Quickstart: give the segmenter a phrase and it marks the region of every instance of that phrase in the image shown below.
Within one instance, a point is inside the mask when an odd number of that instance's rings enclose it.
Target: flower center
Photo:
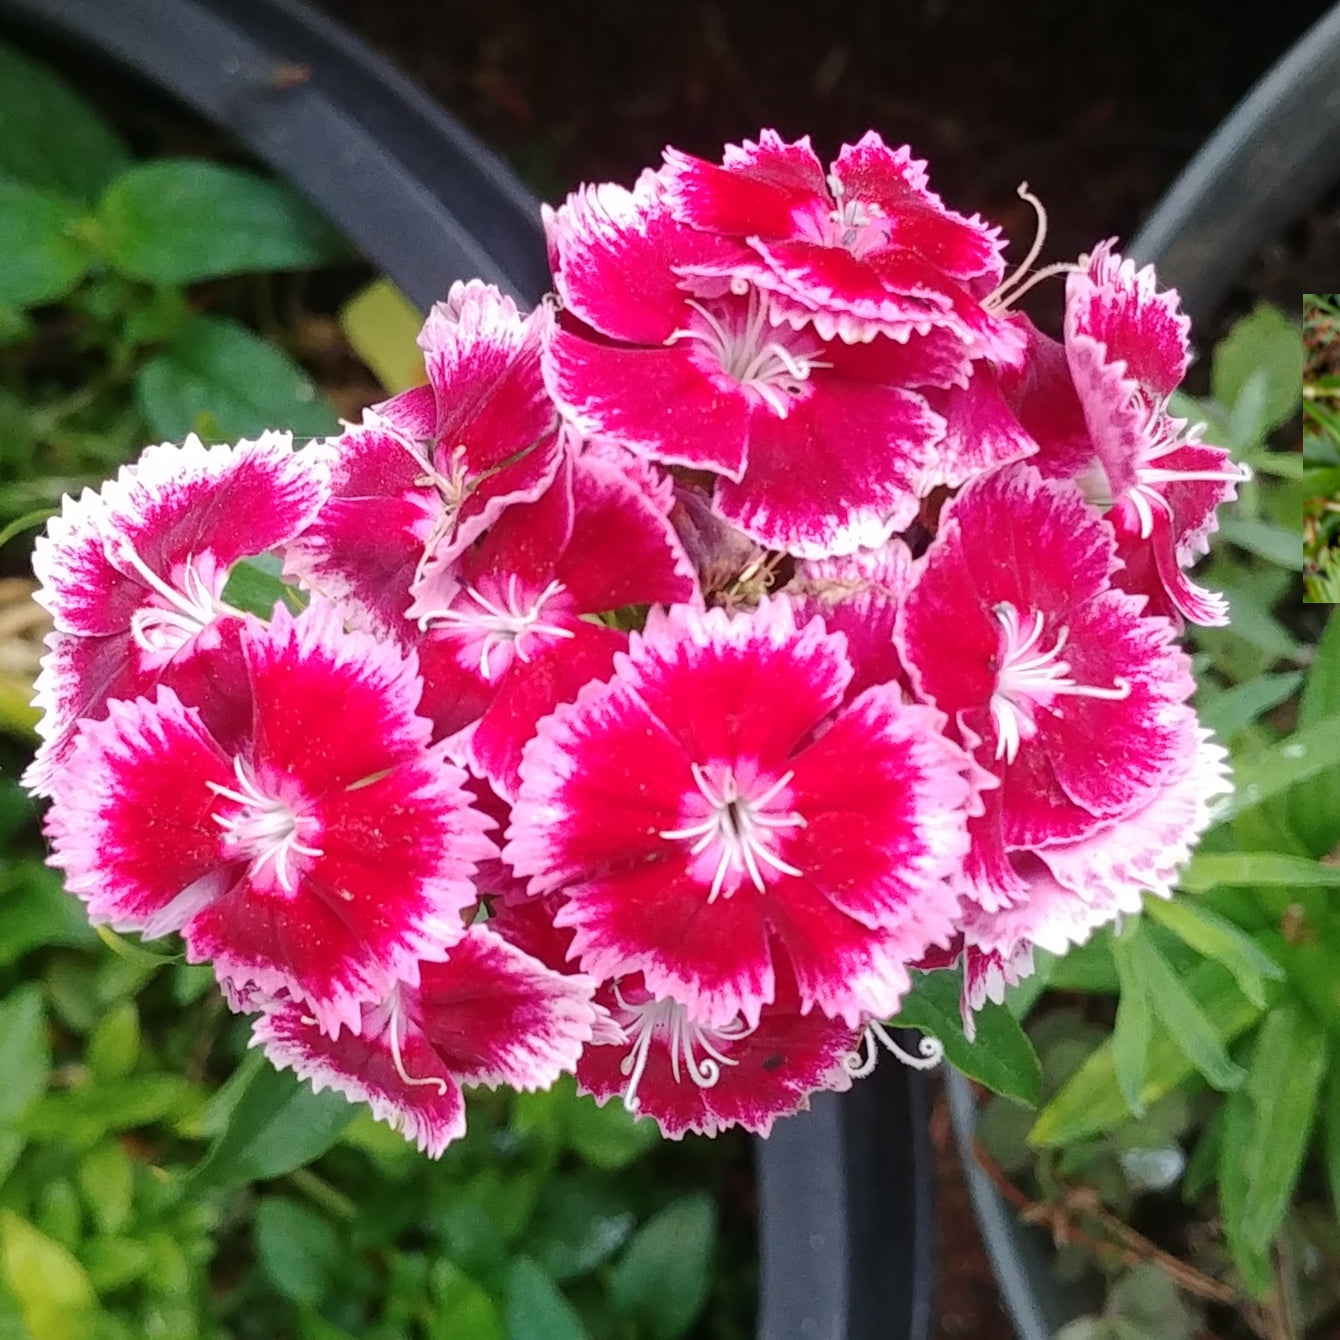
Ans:
[[[112,562],[130,567],[151,590],[148,602],[133,613],[130,624],[131,638],[145,655],[149,668],[157,668],[169,662],[183,647],[207,628],[219,615],[235,612],[220,599],[227,572],[218,568],[211,555],[191,556],[173,569],[171,582],[165,580],[143,561],[128,536],[116,535],[107,541],[106,550]]]
[[[759,893],[765,892],[764,866],[784,875],[799,876],[803,872],[781,859],[774,848],[781,830],[807,826],[803,818],[788,808],[786,790],[795,773],[789,771],[768,785],[761,778],[744,787],[729,766],[710,765],[711,772],[695,763],[690,766],[698,790],[684,797],[682,818],[688,821],[677,829],[660,831],[662,839],[691,841],[690,854],[701,861],[703,868],[713,867],[708,903],[714,902],[730,877],[732,886],[725,892],[732,893],[746,874]]]
[[[1045,618],[1040,611],[1035,611],[1026,630],[1012,604],[1002,601],[993,611],[1001,625],[996,685],[988,705],[997,730],[996,758],[1013,764],[1022,740],[1030,740],[1037,734],[1036,711],[1040,708],[1060,716],[1060,710],[1052,706],[1055,697],[1065,695],[1118,700],[1129,696],[1131,686],[1128,680],[1118,677],[1111,688],[1082,685],[1070,678],[1070,665],[1059,657],[1069,632],[1063,627],[1049,651],[1040,650]]]
[[[250,860],[249,878],[256,880],[268,865],[272,865],[278,885],[287,895],[294,892],[293,857],[320,858],[324,852],[304,841],[321,828],[315,816],[300,813],[287,801],[262,790],[241,757],[234,758],[234,771],[238,785],[234,789],[212,781],[205,783],[211,792],[239,807],[210,815],[222,830],[223,844],[239,857]]]
[[[623,1014],[619,1021],[632,1045],[619,1070],[629,1081],[623,1096],[625,1107],[635,1113],[638,1106],[637,1091],[647,1064],[653,1039],[662,1037],[669,1052],[672,1075],[676,1083],[681,1083],[681,1063],[690,1080],[700,1088],[712,1088],[720,1079],[723,1067],[736,1065],[737,1061],[724,1054],[718,1044],[734,1042],[749,1036],[755,1029],[740,1018],[721,1028],[708,1028],[694,1022],[683,1005],[675,1001],[649,998],[644,1002],[629,1005],[616,982],[613,989],[618,1004]]]
[[[417,487],[435,490],[436,502],[440,504],[424,542],[423,552],[419,559],[411,585],[417,584],[442,541],[452,534],[456,526],[459,512],[474,486],[469,477],[465,458],[467,449],[464,444],[457,444],[448,458],[445,472],[438,469],[430,461],[425,461],[409,443],[402,443],[424,471],[413,480]]]
[[[491,682],[500,679],[516,658],[524,663],[549,640],[574,638],[574,631],[553,620],[570,612],[572,603],[563,584],[555,579],[536,595],[526,595],[515,572],[504,583],[499,577],[485,577],[477,587],[464,587],[447,608],[427,612],[419,617],[420,628],[439,631],[459,642],[458,655],[463,665],[477,669],[482,678]]]
[[[687,327],[673,331],[666,344],[685,338],[699,342],[710,368],[716,368],[765,403],[778,418],[785,418],[814,369],[829,366],[816,358],[822,349],[815,338],[805,333],[771,326],[764,301],[756,290],[751,290],[746,303],[737,298],[725,298],[707,305],[692,298],[686,301],[693,314]]]

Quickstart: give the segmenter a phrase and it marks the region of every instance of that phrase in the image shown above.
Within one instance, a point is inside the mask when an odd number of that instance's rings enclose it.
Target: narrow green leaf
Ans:
[[[156,434],[167,440],[180,440],[192,431],[209,441],[254,437],[268,427],[283,426],[302,439],[338,432],[337,418],[306,373],[286,355],[239,324],[217,317],[195,316],[185,321],[171,341],[141,369],[136,382],[136,399]]]
[[[1306,858],[1275,852],[1242,852],[1220,853],[1200,852],[1193,857],[1179,879],[1179,886],[1186,892],[1199,894],[1221,886],[1296,887],[1340,887],[1340,867],[1327,866]]]
[[[27,513],[15,519],[0,529],[0,547],[4,546],[17,536],[25,532],[43,526],[57,511],[53,508],[43,508]]]
[[[123,274],[159,285],[180,285],[229,274],[310,267],[348,258],[348,247],[322,216],[287,187],[240,169],[196,159],[158,159],[128,168],[108,188],[99,206],[103,245],[110,263]]]
[[[120,139],[84,99],[42,64],[25,57],[8,46],[0,45],[0,175],[92,205],[105,185],[129,163],[129,154]]]
[[[1288,797],[1287,806],[1290,824],[1313,853],[1321,854],[1329,850],[1340,836],[1340,736],[1333,733],[1324,754],[1330,765],[1319,770],[1307,787],[1296,788]],[[1333,611],[1322,634],[1299,701],[1298,729],[1324,729],[1324,722],[1340,720],[1335,714],[1340,713],[1340,612]]]
[[[1029,1135],[1030,1143],[1041,1148],[1067,1145],[1118,1127],[1130,1119],[1130,1111],[1117,1082],[1110,1038],[1093,1052],[1040,1113]],[[1263,1013],[1244,996],[1229,973],[1218,964],[1207,960],[1185,975],[1184,987],[1225,1043],[1231,1041],[1255,1023]],[[1150,1044],[1146,1074],[1139,1098],[1148,1107],[1185,1081],[1195,1068],[1164,1028],[1156,1028]]]
[[[1144,900],[1146,913],[1169,929],[1191,947],[1229,970],[1248,999],[1263,1010],[1266,1005],[1265,978],[1283,978],[1284,971],[1257,943],[1230,921],[1201,904],[1182,898],[1166,900],[1150,896]]]
[[[318,1095],[289,1072],[265,1066],[257,1070],[238,1098],[225,1127],[189,1179],[198,1186],[235,1186],[281,1175],[307,1163],[332,1146],[357,1113],[355,1107],[339,1093],[329,1089]]]
[[[1309,1143],[1317,1112],[1320,1087],[1326,1068],[1326,1046],[1323,1032],[1307,1010],[1288,1002],[1268,1013],[1256,1039],[1245,1089],[1252,1105],[1254,1139],[1247,1153],[1247,1190],[1240,1229],[1248,1244],[1263,1252],[1269,1248],[1287,1212]]]
[[[1215,811],[1215,822],[1220,823],[1334,767],[1337,760],[1337,742],[1340,738],[1340,710],[1297,730],[1289,737],[1235,763],[1235,791],[1227,802]]]
[[[892,1025],[916,1029],[937,1039],[944,1045],[946,1059],[963,1073],[999,1093],[1035,1107],[1041,1092],[1041,1067],[1036,1054],[1022,1027],[1006,1008],[989,1003],[976,1014],[976,1040],[970,1043],[964,1034],[960,1013],[961,977],[955,972],[912,973],[913,985]]]
[[[52,302],[68,294],[88,270],[92,255],[79,236],[81,210],[64,199],[0,177],[0,256],[5,257],[0,269],[0,305],[19,308]]]
[[[1292,696],[1305,679],[1301,672],[1292,671],[1260,676],[1226,691],[1201,709],[1202,722],[1222,741],[1227,742],[1240,730]]]
[[[1324,1147],[1325,1165],[1329,1183],[1333,1210],[1336,1218],[1340,1220],[1340,1057],[1333,1051],[1330,1060],[1324,1119]]]
[[[1263,521],[1229,515],[1221,519],[1219,528],[1221,537],[1277,565],[1300,572],[1304,566],[1301,535],[1297,532]]]
[[[1113,1059],[1118,1086],[1131,1112],[1138,1118],[1146,1113],[1141,1092],[1145,1077],[1153,1028],[1153,1018],[1148,994],[1131,946],[1131,938],[1142,933],[1140,922],[1135,919],[1113,940],[1113,955],[1120,985],[1120,994],[1112,1039]]]
[[[576,1311],[541,1267],[528,1256],[515,1257],[507,1274],[505,1324],[507,1340],[585,1340],[590,1340],[589,1333]]]
[[[1146,986],[1154,1013],[1169,1034],[1210,1084],[1221,1090],[1233,1090],[1244,1080],[1245,1072],[1233,1062],[1213,1023],[1151,940],[1142,934],[1131,941],[1131,949],[1137,971]]]
[[[1252,1101],[1244,1087],[1228,1096],[1222,1109],[1218,1173],[1219,1209],[1229,1250],[1248,1289],[1258,1298],[1264,1298],[1271,1284],[1270,1264],[1266,1253],[1249,1242],[1242,1230],[1249,1185],[1249,1165],[1252,1158],[1252,1143],[1256,1136]]]
[[[614,1272],[610,1287],[610,1298],[618,1310],[638,1323],[639,1333],[653,1340],[678,1340],[690,1330],[706,1303],[710,1285],[710,1269],[716,1238],[716,1212],[712,1200],[703,1193],[678,1199],[648,1220],[631,1239]]]

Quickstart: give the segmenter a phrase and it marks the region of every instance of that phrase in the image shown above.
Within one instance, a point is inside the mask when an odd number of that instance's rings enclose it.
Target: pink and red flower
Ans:
[[[34,571],[41,584],[35,598],[51,612],[55,628],[34,693],[44,715],[38,729],[44,742],[23,780],[31,790],[48,795],[70,754],[78,720],[105,716],[107,702],[147,694],[160,682],[175,687],[194,707],[217,709],[238,690],[232,671],[215,663],[203,674],[193,661],[235,639],[238,613],[222,599],[230,569],[237,561],[281,549],[311,522],[328,493],[328,477],[323,454],[313,449],[295,452],[288,433],[266,433],[254,441],[206,447],[192,435],[183,445],[153,445],[96,495],[87,489],[77,502],[67,497],[34,549]]]
[[[475,925],[451,945],[444,961],[420,963],[415,984],[396,982],[380,999],[362,1004],[360,1016],[334,1037],[322,1031],[296,1002],[273,1002],[253,1027],[253,1040],[278,1068],[291,1068],[318,1092],[328,1087],[369,1105],[374,1114],[435,1158],[466,1129],[463,1085],[508,1086],[520,1090],[546,1089],[563,1073],[573,1070],[598,1016],[592,1001],[593,983],[581,976],[556,973],[482,925]]]
[[[69,889],[85,899],[91,919],[150,937],[181,932],[190,962],[208,961],[231,987],[290,993],[325,1031],[358,1024],[362,1002],[399,981],[415,983],[420,959],[440,959],[464,930],[463,914],[476,903],[473,869],[496,850],[483,834],[490,822],[471,808],[463,774],[429,743],[430,724],[416,713],[421,686],[413,660],[363,634],[346,633],[330,607],[314,607],[293,619],[280,605],[268,626],[248,615],[239,637],[253,704],[249,730],[220,741],[170,689],[160,687],[156,699],[112,703],[105,720],[85,724],[66,767],[61,803],[47,815],[53,864],[65,871]]]
[[[606,684],[592,685],[544,721],[526,751],[504,857],[537,893],[561,888],[568,896],[555,921],[574,930],[573,950],[587,973],[605,979],[641,971],[650,994],[680,1001],[703,1026],[727,1026],[739,1015],[752,1027],[776,992],[775,957],[784,953],[796,978],[802,1011],[816,1007],[855,1026],[863,1014],[890,1015],[908,986],[907,965],[951,930],[957,902],[946,880],[964,852],[965,760],[938,732],[939,716],[925,707],[904,704],[896,687],[875,687],[838,712],[851,672],[841,635],[827,633],[818,618],[798,630],[788,602],[774,598],[739,616],[681,608],[653,612]]]
[[[555,280],[567,316],[546,350],[546,378],[555,399],[583,435],[611,440],[662,463],[710,471],[718,476],[714,498],[716,512],[765,546],[814,557],[881,543],[916,516],[915,476],[927,463],[945,424],[910,387],[952,384],[963,366],[949,341],[929,337],[909,342],[887,339],[857,349],[833,338],[776,324],[771,298],[756,286],[731,284],[730,264],[739,247],[674,221],[661,194],[661,179],[647,172],[631,192],[609,184],[575,193],[553,218],[551,235],[558,259]],[[726,267],[716,276],[692,277],[712,265]]]

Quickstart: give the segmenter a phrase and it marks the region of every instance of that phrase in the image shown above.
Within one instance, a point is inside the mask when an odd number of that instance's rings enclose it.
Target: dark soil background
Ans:
[[[1266,5],[1232,6],[1220,0],[1144,0],[1089,5],[1067,0],[913,0],[820,5],[799,0],[568,0],[434,0],[317,0],[321,8],[359,32],[511,162],[539,194],[555,202],[581,181],[612,179],[628,183],[669,144],[716,159],[723,145],[772,126],[788,137],[809,133],[824,160],[872,126],[893,144],[907,142],[930,161],[932,185],[953,208],[1003,222],[1020,256],[1033,235],[1033,215],[1014,192],[1026,180],[1047,206],[1051,236],[1044,259],[1070,259],[1108,235],[1128,240],[1187,160],[1261,73],[1327,8],[1314,0],[1276,0]],[[980,1246],[941,1100],[931,1123],[939,1158],[940,1278],[936,1336],[983,1340],[1012,1337]],[[1324,252],[1340,258],[1340,213],[1319,210],[1258,262],[1247,288],[1293,307]]]
[[[1070,259],[1105,236],[1129,239],[1189,157],[1265,69],[1326,9],[1312,0],[1235,7],[1218,0],[1141,0],[1093,5],[1066,0],[919,0],[820,5],[797,0],[584,0],[583,4],[536,0],[380,0],[319,0],[322,9],[354,28],[513,163],[538,193],[555,202],[582,180],[614,179],[628,183],[670,143],[707,157],[769,125],[791,138],[808,132],[823,159],[870,128],[930,159],[933,186],[953,208],[1003,222],[1021,254],[1033,235],[1033,215],[1014,192],[1026,180],[1049,209],[1050,238],[1044,259]],[[939,1156],[940,1274],[936,1336],[1007,1340],[1012,1334],[980,1246],[941,1100],[931,1126]],[[1340,213],[1320,210],[1260,260],[1238,305],[1257,292],[1293,307],[1323,254],[1340,258]]]

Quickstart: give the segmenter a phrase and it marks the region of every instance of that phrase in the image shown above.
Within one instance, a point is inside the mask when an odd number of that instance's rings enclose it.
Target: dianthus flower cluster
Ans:
[[[1168,410],[1188,362],[1188,325],[1172,295],[1104,242],[1074,264],[1005,274],[999,229],[946,208],[913,155],[869,134],[825,169],[809,146],[766,132],[711,163],[674,151],[632,186],[586,186],[545,216],[555,294],[529,314],[483,282],[456,283],[421,331],[428,384],[375,406],[336,438],[298,446],[282,431],[232,445],[154,445],[99,492],[68,500],[36,547],[35,566],[55,625],[38,687],[42,744],[25,782],[47,798],[51,858],[95,922],[148,937],[179,935],[188,961],[207,963],[273,1063],[363,1102],[434,1156],[465,1129],[462,1085],[548,1086],[566,1071],[601,1102],[617,1095],[672,1137],[740,1125],[757,1132],[866,1070],[917,969],[961,971],[965,1017],[1028,971],[1035,945],[1058,952],[1170,886],[1226,785],[1224,756],[1197,722],[1181,622],[1222,623],[1225,604],[1188,577],[1240,470]],[[1046,337],[1013,304],[1029,286],[1058,269],[1066,273],[1063,340]],[[281,597],[263,617],[238,594],[241,575],[270,572]]]

